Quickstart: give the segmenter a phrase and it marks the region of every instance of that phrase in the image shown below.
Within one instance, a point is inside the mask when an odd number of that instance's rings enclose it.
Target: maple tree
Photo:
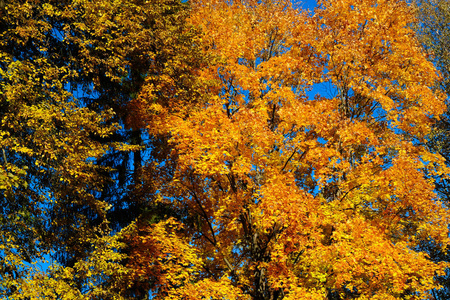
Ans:
[[[445,245],[448,241],[447,233],[448,213],[434,192],[434,183],[426,174],[441,176],[448,173],[442,157],[431,152],[424,144],[431,129],[432,119],[445,111],[444,96],[430,88],[438,77],[432,63],[427,60],[410,26],[415,17],[405,1],[321,1],[313,14],[294,8],[289,1],[194,1],[191,22],[202,29],[203,47],[216,61],[199,76],[219,83],[210,89],[204,105],[177,110],[175,114],[157,104],[151,106],[160,113],[152,119],[147,128],[151,134],[170,133],[173,150],[169,157],[176,162],[167,173],[167,163],[149,166],[149,172],[158,179],[163,202],[189,214],[179,220],[184,226],[183,232],[203,262],[199,272],[186,271],[197,278],[184,283],[176,282],[156,297],[178,299],[219,298],[225,293],[229,299],[379,299],[426,298],[429,290],[437,286],[432,277],[443,272],[447,264],[432,262],[425,253],[415,251],[419,242],[431,238]],[[328,87],[332,95],[310,94],[321,87]]]

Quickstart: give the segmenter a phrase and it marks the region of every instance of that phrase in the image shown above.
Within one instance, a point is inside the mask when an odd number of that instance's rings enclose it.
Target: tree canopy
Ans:
[[[416,29],[419,39],[424,47],[430,59],[440,71],[441,80],[437,82],[436,88],[441,90],[447,94],[447,104],[450,93],[450,66],[449,53],[450,33],[449,29],[450,23],[450,7],[446,1],[427,1],[416,1],[418,21],[416,25]],[[446,112],[443,116],[435,125],[428,144],[433,151],[437,151],[446,159],[447,165],[450,157],[450,143],[448,133],[450,126],[448,108]],[[431,259],[435,261],[450,261],[447,251],[442,251],[441,246],[437,241],[428,241],[421,244],[421,249],[429,253]],[[437,299],[446,299],[450,297],[450,287],[449,274],[447,269],[445,276],[437,276],[438,283],[444,287],[441,289],[432,291],[433,296]],[[448,208],[450,198],[450,194],[448,178],[442,177],[437,179],[436,189]]]
[[[404,1],[370,0],[347,1],[323,0],[312,13],[287,0],[242,1],[196,0],[185,3],[169,0],[34,1],[24,2],[9,0],[0,3],[0,98],[1,194],[0,293],[6,299],[406,299],[426,299],[439,284],[433,276],[443,275],[449,263],[433,260],[419,246],[431,239],[445,252],[448,239],[449,212],[435,186],[450,173],[443,156],[427,144],[436,121],[446,110],[444,93],[434,88],[440,76],[411,26],[416,20],[413,8]]]

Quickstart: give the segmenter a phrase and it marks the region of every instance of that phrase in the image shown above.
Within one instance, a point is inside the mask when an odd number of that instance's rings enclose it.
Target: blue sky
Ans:
[[[306,9],[310,9],[312,11],[317,5],[317,1],[315,0],[300,0],[298,2],[301,6],[302,7]],[[294,2],[297,2],[297,1],[294,0]]]

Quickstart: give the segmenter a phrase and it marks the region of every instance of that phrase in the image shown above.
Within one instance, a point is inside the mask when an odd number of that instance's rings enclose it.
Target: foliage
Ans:
[[[0,224],[1,296],[12,299],[134,299],[138,298],[179,299],[426,299],[430,290],[438,287],[432,276],[442,274],[449,264],[432,260],[417,247],[430,238],[440,245],[448,245],[449,212],[435,192],[435,178],[445,178],[449,172],[443,157],[425,146],[434,122],[445,110],[444,95],[432,88],[438,77],[435,67],[428,60],[410,25],[415,21],[412,9],[403,1],[371,0],[322,0],[313,14],[295,7],[290,1],[251,1],[193,0],[188,5],[173,0],[26,1],[1,1],[0,73],[2,166],[0,184],[3,193]],[[50,268],[39,268],[53,258]]]
[[[313,15],[295,8],[287,1],[194,1],[191,21],[202,29],[203,49],[218,58],[215,64],[201,72],[205,79],[219,82],[215,89],[210,90],[207,103],[195,110],[188,108],[185,114],[173,114],[163,108],[148,126],[150,133],[170,132],[173,150],[170,157],[178,162],[161,181],[160,191],[167,202],[190,214],[184,220],[185,232],[203,260],[203,277],[217,280],[228,277],[228,284],[219,288],[222,292],[229,289],[230,298],[273,299],[379,299],[426,298],[428,290],[436,286],[432,278],[435,273],[442,274],[446,264],[431,262],[425,253],[413,251],[421,241],[429,238],[447,244],[448,213],[434,193],[434,183],[425,174],[440,176],[448,172],[442,157],[429,151],[424,145],[432,124],[431,118],[444,113],[443,95],[430,88],[438,77],[433,65],[427,60],[410,26],[415,18],[406,3],[399,1],[322,1]],[[336,92],[327,97],[314,91],[325,86]],[[166,165],[162,163],[157,174],[164,174]],[[187,290],[190,286],[179,286],[179,291]]]
[[[108,256],[122,251],[120,247],[98,254],[95,249],[106,238],[118,242],[119,237],[114,237],[111,228],[119,230],[128,225],[142,212],[152,195],[141,187],[140,169],[144,145],[141,129],[143,120],[138,108],[132,102],[146,85],[146,95],[150,95],[150,87],[162,105],[169,106],[177,99],[186,103],[196,101],[196,86],[189,71],[199,65],[191,40],[196,31],[184,25],[188,10],[186,5],[176,1],[11,1],[0,1],[0,145],[1,149],[0,188],[0,229],[1,233],[0,266],[0,296],[5,297],[33,297],[57,297],[51,290],[75,286],[77,291],[63,297],[93,297],[91,288],[84,289],[87,283],[103,287],[114,273],[104,270],[101,262],[121,261]],[[85,275],[81,269],[86,263],[97,263],[91,271],[102,279],[98,281],[91,275]],[[41,261],[47,266],[50,257],[54,266],[47,271],[36,271],[32,264]],[[154,149],[159,145],[164,138],[155,138]],[[66,294],[60,289],[57,294]],[[123,277],[120,272],[115,276]]]
[[[449,30],[450,9],[447,1],[439,0],[417,0],[415,3],[417,7],[418,19],[417,30],[421,41],[428,52],[432,61],[435,63],[442,75],[441,88],[448,93],[450,90],[450,57],[449,46],[450,28]]]
[[[437,87],[447,94],[447,101],[450,94],[450,55],[449,51],[450,33],[450,7],[447,1],[416,1],[418,21],[416,27],[420,39],[430,58],[440,71],[441,77]],[[436,123],[434,127],[428,143],[431,149],[440,153],[446,160],[448,165],[450,154],[450,144],[448,132],[450,127],[448,109],[440,121]],[[436,261],[450,261],[448,254],[440,249],[440,245],[436,245],[435,241],[430,241],[420,245],[422,249],[430,254],[430,258]],[[433,295],[436,299],[448,299],[450,296],[449,274],[447,269],[445,276],[437,277],[438,283],[444,287],[440,290],[432,291]],[[449,183],[447,178],[438,178],[436,189],[448,207],[450,198]]]
[[[95,139],[107,136],[118,129],[118,124],[110,122],[113,112],[108,108],[99,113],[83,107],[67,87],[78,78],[77,70],[61,60],[65,42],[54,35],[51,22],[68,16],[55,12],[50,3],[40,3],[42,7],[27,3],[6,3],[1,9],[0,67],[1,117],[0,129],[1,135],[2,161],[1,222],[2,250],[1,254],[2,276],[7,285],[1,292],[3,297],[15,291],[17,287],[8,283],[9,278],[18,279],[24,271],[24,265],[40,258],[51,250],[56,243],[61,242],[58,246],[62,248],[74,246],[73,241],[61,239],[59,228],[65,227],[74,233],[72,237],[75,241],[82,235],[87,238],[93,234],[89,221],[78,213],[74,207],[84,206],[91,215],[104,216],[106,205],[96,200],[91,191],[100,190],[106,179],[98,175],[102,170],[93,161],[104,154],[115,145],[100,142]]]
[[[39,261],[34,263],[29,269],[29,276],[15,280],[14,283],[18,288],[12,299],[103,299],[107,298],[120,299],[125,299],[118,293],[112,291],[117,283],[110,283],[111,278],[126,278],[129,272],[121,263],[124,256],[116,251],[124,246],[119,241],[120,234],[114,236],[106,236],[87,241],[94,245],[92,252],[89,256],[82,260],[77,261],[72,267],[65,267],[56,263],[52,263],[48,269],[43,269],[41,265],[50,263],[45,261]]]

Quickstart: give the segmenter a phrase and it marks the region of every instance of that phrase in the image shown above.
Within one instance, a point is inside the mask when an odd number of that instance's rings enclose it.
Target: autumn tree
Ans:
[[[191,38],[196,35],[194,28],[185,26],[188,6],[178,1],[0,1],[0,144],[1,148],[0,195],[0,296],[16,299],[68,297],[74,299],[119,296],[126,293],[129,284],[125,277],[124,260],[127,252],[133,252],[132,246],[125,249],[118,232],[142,214],[141,219],[150,219],[156,214],[151,203],[153,189],[150,179],[142,189],[144,181],[140,171],[146,148],[151,146],[154,155],[164,151],[167,138],[161,135],[146,139],[141,129],[147,121],[134,100],[145,97],[146,101],[168,107],[182,103],[193,105],[198,97],[200,84],[195,84],[192,71],[201,64]]]
[[[59,228],[78,233],[71,236],[76,240],[82,233],[85,237],[94,235],[88,221],[72,208],[81,206],[94,215],[104,215],[106,206],[94,198],[89,190],[100,190],[106,179],[98,175],[101,169],[92,162],[107,152],[113,145],[100,143],[95,139],[110,135],[119,125],[110,122],[113,113],[109,108],[100,113],[81,106],[67,86],[76,81],[78,77],[77,70],[61,59],[64,54],[64,41],[56,35],[51,20],[67,17],[57,13],[50,3],[43,3],[39,6],[31,3],[2,3],[1,12],[0,72],[1,108],[0,142],[2,150],[1,209],[1,256],[2,296],[4,297],[17,290],[17,281],[26,276],[24,263],[29,264],[47,254],[61,241]],[[68,246],[72,241],[65,240],[58,247]],[[68,218],[62,221],[61,214]]]
[[[426,50],[430,59],[440,71],[441,77],[435,86],[447,94],[447,100],[450,93],[450,54],[449,50],[450,36],[450,7],[447,1],[424,1],[416,1],[418,21],[416,24],[416,30],[422,44]],[[450,154],[450,143],[448,135],[448,131],[450,127],[448,109],[442,119],[436,123],[432,132],[428,144],[431,149],[438,152],[445,157],[448,165]],[[431,258],[436,261],[450,261],[448,254],[440,249],[440,245],[436,245],[434,241],[429,241],[422,244],[421,248],[429,253]],[[438,282],[445,288],[431,292],[436,299],[447,299],[450,295],[450,281],[447,269],[446,276],[437,277]],[[448,178],[438,178],[437,190],[448,207],[449,204],[450,194]]]
[[[415,19],[406,2],[381,0],[322,1],[312,14],[287,1],[250,1],[194,0],[187,5],[172,0],[65,1],[1,2],[0,85],[2,110],[0,128],[3,164],[0,176],[2,195],[0,291],[5,299],[134,299],[138,298],[173,299],[422,299],[437,285],[432,276],[443,273],[448,264],[434,261],[416,247],[429,238],[441,245],[447,245],[448,212],[435,192],[435,179],[449,174],[443,158],[425,146],[435,119],[445,111],[444,96],[431,88],[438,77],[435,67],[427,59],[410,25]],[[141,152],[127,154],[149,136],[152,157],[145,162]],[[60,260],[48,268],[40,268],[38,262],[52,255]]]
[[[296,8],[290,1],[233,1],[207,0],[191,2],[193,9],[190,21],[203,31],[201,46],[214,62],[198,74],[207,82],[217,82],[205,94],[203,104],[173,110],[158,103],[142,103],[155,112],[147,128],[150,135],[171,134],[169,160],[149,165],[143,172],[154,177],[161,201],[183,212],[177,237],[184,242],[158,260],[146,253],[146,249],[154,249],[158,243],[151,232],[134,241],[141,246],[135,254],[139,267],[139,276],[148,280],[167,278],[153,290],[158,299],[418,299],[426,299],[429,290],[438,287],[432,276],[443,273],[447,264],[431,261],[426,253],[415,250],[422,241],[431,238],[443,245],[447,244],[448,212],[435,192],[434,178],[448,173],[443,157],[430,151],[425,145],[434,120],[445,111],[444,95],[431,89],[438,75],[432,63],[428,61],[410,25],[415,19],[409,6],[403,1],[364,0],[356,1],[319,1],[319,7],[312,13]],[[178,262],[176,269],[161,270],[161,262]],[[201,260],[183,261],[194,254]],[[327,94],[316,92],[326,88],[331,92]]]

